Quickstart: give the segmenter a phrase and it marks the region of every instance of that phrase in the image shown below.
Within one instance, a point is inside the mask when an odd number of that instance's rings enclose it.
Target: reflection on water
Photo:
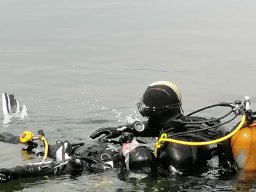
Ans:
[[[109,171],[104,173],[85,173],[81,176],[73,177],[69,175],[56,176],[46,177],[30,178],[13,181],[6,184],[0,184],[0,191],[18,191],[22,190],[31,191],[44,191],[45,188],[48,191],[56,190],[69,191],[114,191],[118,192],[125,191],[187,191],[220,191],[218,192],[227,191],[245,192],[250,191],[256,188],[256,173],[252,172],[240,173],[241,174],[227,177],[220,177],[220,175],[215,173],[211,173],[208,175],[199,175],[195,176],[187,175],[172,175],[167,177],[157,176],[147,176],[139,174],[129,173],[124,181],[118,177],[117,172],[113,171]]]
[[[236,181],[232,182],[234,183],[234,191],[239,192],[244,192],[251,191],[255,190],[256,186],[256,172],[243,172],[241,173],[240,173],[236,180]]]

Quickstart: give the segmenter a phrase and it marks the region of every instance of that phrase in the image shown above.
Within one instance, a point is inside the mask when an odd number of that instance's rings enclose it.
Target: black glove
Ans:
[[[111,138],[115,138],[119,136],[120,136],[120,135],[123,131],[123,129],[115,127],[109,127],[107,128],[101,128],[97,130],[93,133],[91,134],[90,138],[94,139],[100,136],[105,135],[104,138],[108,139]]]
[[[11,169],[2,168],[1,170],[0,168],[0,183],[6,183],[10,181],[13,177],[13,175]]]

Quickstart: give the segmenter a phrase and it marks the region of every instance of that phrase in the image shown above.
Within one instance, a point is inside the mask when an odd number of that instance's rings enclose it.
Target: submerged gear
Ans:
[[[143,116],[147,116],[149,117],[152,112],[163,111],[170,111],[174,109],[179,109],[181,106],[181,94],[177,86],[174,84],[170,82],[166,81],[159,81],[149,85],[140,101],[137,104],[138,109],[141,115]]]
[[[116,168],[117,165],[118,167],[118,163],[120,160],[120,153],[121,145],[116,144],[106,143],[102,142],[104,143],[100,143],[90,146],[91,147],[85,146],[83,146],[74,151],[74,154],[82,160],[87,161],[89,165],[87,169],[95,170],[93,169],[102,170]]]

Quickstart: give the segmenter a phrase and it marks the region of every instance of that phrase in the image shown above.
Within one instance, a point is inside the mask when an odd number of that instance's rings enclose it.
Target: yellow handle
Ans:
[[[43,160],[44,162],[47,158],[48,154],[48,146],[49,148],[48,143],[45,137],[41,135],[38,136],[38,137],[44,144],[44,149],[45,147],[44,152]]]

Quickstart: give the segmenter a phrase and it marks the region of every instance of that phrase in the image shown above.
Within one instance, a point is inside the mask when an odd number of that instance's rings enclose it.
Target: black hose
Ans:
[[[199,132],[202,131],[210,129],[217,128],[230,122],[234,120],[238,115],[236,113],[235,116],[232,118],[224,122],[214,126],[209,126],[205,128],[201,128],[201,126],[198,126],[192,125],[191,127],[187,126],[187,127],[192,128],[197,128],[199,127],[199,129],[188,131],[183,132],[179,133],[172,134],[171,137],[175,137],[185,135],[191,133]]]
[[[224,107],[229,107],[233,108],[233,105],[230,103],[222,102],[224,103],[220,103],[207,106],[199,109],[186,115],[186,116],[190,116],[201,111],[211,108],[219,106]]]
[[[231,110],[229,112],[222,116],[218,118],[214,118],[207,120],[193,122],[189,122],[183,121],[185,122],[179,122],[185,124],[187,123],[190,124],[197,124],[208,123],[218,121],[225,118],[231,114],[231,113],[235,111]]]

